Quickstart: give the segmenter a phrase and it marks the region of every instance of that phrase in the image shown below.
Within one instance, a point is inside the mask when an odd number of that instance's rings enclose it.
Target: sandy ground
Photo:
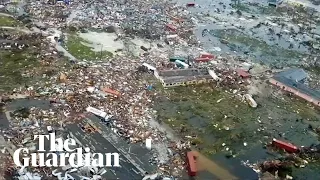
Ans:
[[[117,35],[113,33],[101,33],[93,32],[90,32],[86,33],[79,33],[80,37],[90,42],[92,42],[92,44],[84,44],[90,46],[94,49],[92,50],[97,52],[102,50],[103,51],[108,51],[113,53],[117,50],[119,49],[123,49],[124,47],[123,43],[120,41],[114,41],[117,37]]]
[[[149,49],[152,46],[156,46],[155,42],[151,43],[139,38],[132,39],[116,40],[118,36],[114,33],[94,32],[89,32],[87,33],[80,33],[79,36],[89,42],[90,43],[82,43],[85,45],[93,48],[93,51],[99,52],[100,51],[108,51],[114,53],[118,50],[121,49],[125,49],[129,52],[130,52],[136,56],[144,52],[140,47],[143,46]]]

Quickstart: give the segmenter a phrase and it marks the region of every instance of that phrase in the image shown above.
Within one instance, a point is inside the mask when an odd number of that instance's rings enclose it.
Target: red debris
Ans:
[[[187,3],[186,6],[189,7],[194,7],[195,5],[195,3]]]
[[[174,31],[178,30],[177,29],[176,27],[171,24],[167,24],[166,26],[169,30]]]
[[[273,139],[272,144],[277,147],[285,150],[290,153],[294,153],[298,152],[299,148],[294,145],[290,143],[287,143],[283,141],[275,139]]]
[[[239,76],[243,78],[249,78],[251,75],[246,71],[242,69],[237,69],[236,71]]]
[[[193,177],[194,176],[198,175],[197,174],[196,159],[196,157],[192,151],[188,151],[190,152],[187,152],[187,165],[188,175]]]
[[[216,57],[214,55],[210,54],[202,54],[201,53],[200,58],[206,58],[213,59]]]
[[[200,58],[195,59],[195,62],[208,62],[212,60],[213,59],[207,58],[200,57]]]
[[[120,92],[113,90],[109,88],[102,88],[102,92],[103,91],[108,94],[113,95],[117,97],[120,97],[121,96]]]

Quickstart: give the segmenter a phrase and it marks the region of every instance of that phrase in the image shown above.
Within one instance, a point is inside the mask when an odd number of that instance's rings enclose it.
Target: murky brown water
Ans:
[[[200,173],[199,177],[200,176],[201,178],[201,173],[202,171],[206,171],[210,173],[219,179],[224,179],[233,180],[238,179],[238,178],[234,176],[231,172],[226,169],[210,159],[196,151],[193,151],[193,152],[197,158],[197,167]]]

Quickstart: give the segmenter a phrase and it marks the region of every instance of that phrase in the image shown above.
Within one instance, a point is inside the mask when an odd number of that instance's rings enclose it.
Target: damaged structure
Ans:
[[[7,163],[3,167],[10,178],[29,179],[145,179],[190,179],[182,176],[190,176],[199,179],[256,179],[257,174],[250,169],[246,172],[232,160],[219,167],[214,162],[213,156],[205,157],[201,153],[222,155],[229,159],[238,156],[237,151],[241,148],[241,159],[251,156],[253,147],[262,147],[267,136],[277,133],[287,140],[289,132],[304,132],[303,136],[308,136],[303,125],[294,123],[306,123],[301,121],[287,121],[287,117],[295,117],[289,108],[278,108],[275,103],[260,94],[271,90],[264,82],[274,72],[262,63],[252,63],[255,57],[260,60],[276,59],[281,54],[286,54],[277,46],[268,47],[261,40],[257,43],[248,39],[247,35],[253,38],[252,32],[265,36],[269,29],[269,41],[290,39],[288,46],[298,44],[305,48],[301,39],[308,40],[306,44],[314,45],[308,41],[315,33],[305,33],[305,39],[300,36],[306,27],[294,26],[276,17],[266,19],[264,13],[261,19],[256,11],[251,17],[237,9],[236,13],[224,1],[212,8],[222,21],[214,24],[223,26],[213,31],[206,29],[202,32],[202,40],[208,33],[220,39],[220,44],[216,39],[212,45],[201,42],[193,32],[202,21],[199,17],[186,12],[186,8],[166,1],[130,2],[126,3],[115,1],[108,3],[101,1],[91,3],[79,1],[57,0],[52,1],[29,1],[23,9],[19,4],[19,11],[25,9],[29,17],[17,17],[30,23],[17,23],[3,33],[0,49],[6,53],[2,58],[1,64],[6,71],[0,77],[4,85],[0,97],[0,106],[8,125],[1,124],[1,130],[6,142],[4,150],[8,155],[18,147],[24,146],[35,153],[38,145],[30,138],[35,134],[53,133],[65,140],[72,137],[76,142],[75,147],[89,147],[96,153],[115,152],[120,155],[121,168],[74,167],[70,164],[60,169],[31,167],[23,170],[16,168],[9,156],[0,160]],[[310,102],[319,103],[319,96],[301,90],[308,76],[302,70],[274,76],[270,82],[299,96],[311,96]],[[303,153],[311,151],[314,156],[318,155],[313,148],[305,148],[274,139],[271,145],[290,153],[290,157],[299,154],[303,158]],[[207,83],[208,86],[195,86],[164,92],[158,85],[159,80],[164,87],[173,87]],[[197,6],[199,10],[207,7],[200,2],[188,2],[187,7]],[[260,169],[273,167],[279,164],[266,162]],[[253,157],[256,162],[265,157],[264,153],[256,153],[264,157]],[[204,134],[220,140],[214,142]],[[244,43],[236,43],[235,40],[244,40]],[[246,140],[242,143],[232,143],[236,141]],[[151,73],[158,79],[150,78]],[[241,171],[240,175],[232,170]],[[194,118],[196,123],[188,121]],[[286,125],[280,128],[278,123]],[[9,83],[18,80],[14,85]]]
[[[196,84],[202,83],[213,82],[214,80],[210,74],[209,73],[207,69],[203,69],[191,68],[189,69],[184,69],[168,70],[164,70],[156,72],[155,71],[155,76],[159,79],[164,87],[169,87],[180,86]]]
[[[279,87],[283,90],[293,94],[317,106],[320,106],[320,92],[316,90],[310,89],[306,84],[306,80],[308,76],[308,74],[302,69],[288,69],[290,70],[283,71],[277,74],[272,78],[268,81],[272,84]]]

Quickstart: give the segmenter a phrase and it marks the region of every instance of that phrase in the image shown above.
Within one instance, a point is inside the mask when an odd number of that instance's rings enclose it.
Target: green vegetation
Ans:
[[[16,87],[20,87],[26,85],[32,84],[36,84],[42,87],[47,86],[46,82],[48,82],[49,78],[57,74],[58,71],[64,68],[71,68],[72,64],[64,57],[48,57],[44,58],[39,57],[39,49],[35,49],[31,47],[21,50],[0,50],[0,91],[9,91]],[[56,58],[60,60],[53,62],[52,60]],[[42,76],[46,74],[46,77]]]
[[[98,52],[92,51],[94,50],[90,47],[85,45],[86,44],[90,45],[91,43],[83,39],[76,35],[69,35],[66,44],[66,46],[69,52],[74,56],[79,59],[93,60],[97,60],[104,59],[114,56],[113,55],[112,53],[107,51]]]
[[[291,126],[296,126],[299,120],[316,121],[319,117],[319,112],[312,106],[301,100],[287,96],[281,98],[272,96],[256,98],[259,107],[255,108],[251,108],[246,102],[242,102],[236,95],[226,92],[222,89],[214,89],[208,85],[190,86],[164,89],[158,84],[156,89],[170,99],[158,100],[154,108],[157,110],[158,120],[167,124],[184,136],[192,136],[191,143],[203,153],[209,155],[223,151],[229,156],[238,155],[233,153],[244,154],[246,150],[243,145],[244,142],[253,145],[262,140],[268,140],[263,137],[271,137],[275,135],[269,129],[277,128],[277,123],[282,124],[287,124],[285,128],[289,130]],[[226,142],[226,147],[221,146]],[[228,146],[229,151],[225,152]],[[262,127],[267,130],[261,130]]]
[[[30,79],[22,76],[22,73],[25,73],[26,70],[34,68],[38,66],[39,64],[37,60],[35,55],[27,50],[23,50],[25,51],[1,51],[0,54],[1,52],[0,59],[1,57],[0,66],[0,83],[1,81],[0,88],[2,90],[9,90],[18,85],[23,85]]]
[[[240,139],[245,139],[248,137],[253,137],[254,126],[252,126],[248,129],[252,129],[246,134],[243,134],[243,128],[248,126],[250,122],[254,121],[257,117],[257,115],[252,108],[232,95],[218,89],[213,89],[206,85],[205,85],[191,87],[191,86],[168,89],[163,92],[170,97],[170,102],[161,102],[154,107],[158,112],[159,119],[172,127],[181,133],[185,133],[188,135],[193,135],[198,137],[190,141],[200,149],[200,151],[207,154],[215,153],[223,148],[221,145],[223,142],[227,142],[237,144],[241,143]]]
[[[310,66],[312,67],[304,68],[309,71],[310,71],[315,74],[318,75],[320,75],[320,67],[316,66]]]
[[[302,99],[298,99],[297,97],[289,98],[289,96],[285,96],[284,99],[285,101],[290,102],[290,104],[286,103],[282,104],[289,110],[291,110],[296,113],[302,118],[306,120],[313,121],[318,121],[319,119],[320,111],[313,105],[306,101]]]
[[[19,24],[14,18],[7,16],[1,16],[0,14],[0,26],[12,26],[12,27],[17,25]]]

